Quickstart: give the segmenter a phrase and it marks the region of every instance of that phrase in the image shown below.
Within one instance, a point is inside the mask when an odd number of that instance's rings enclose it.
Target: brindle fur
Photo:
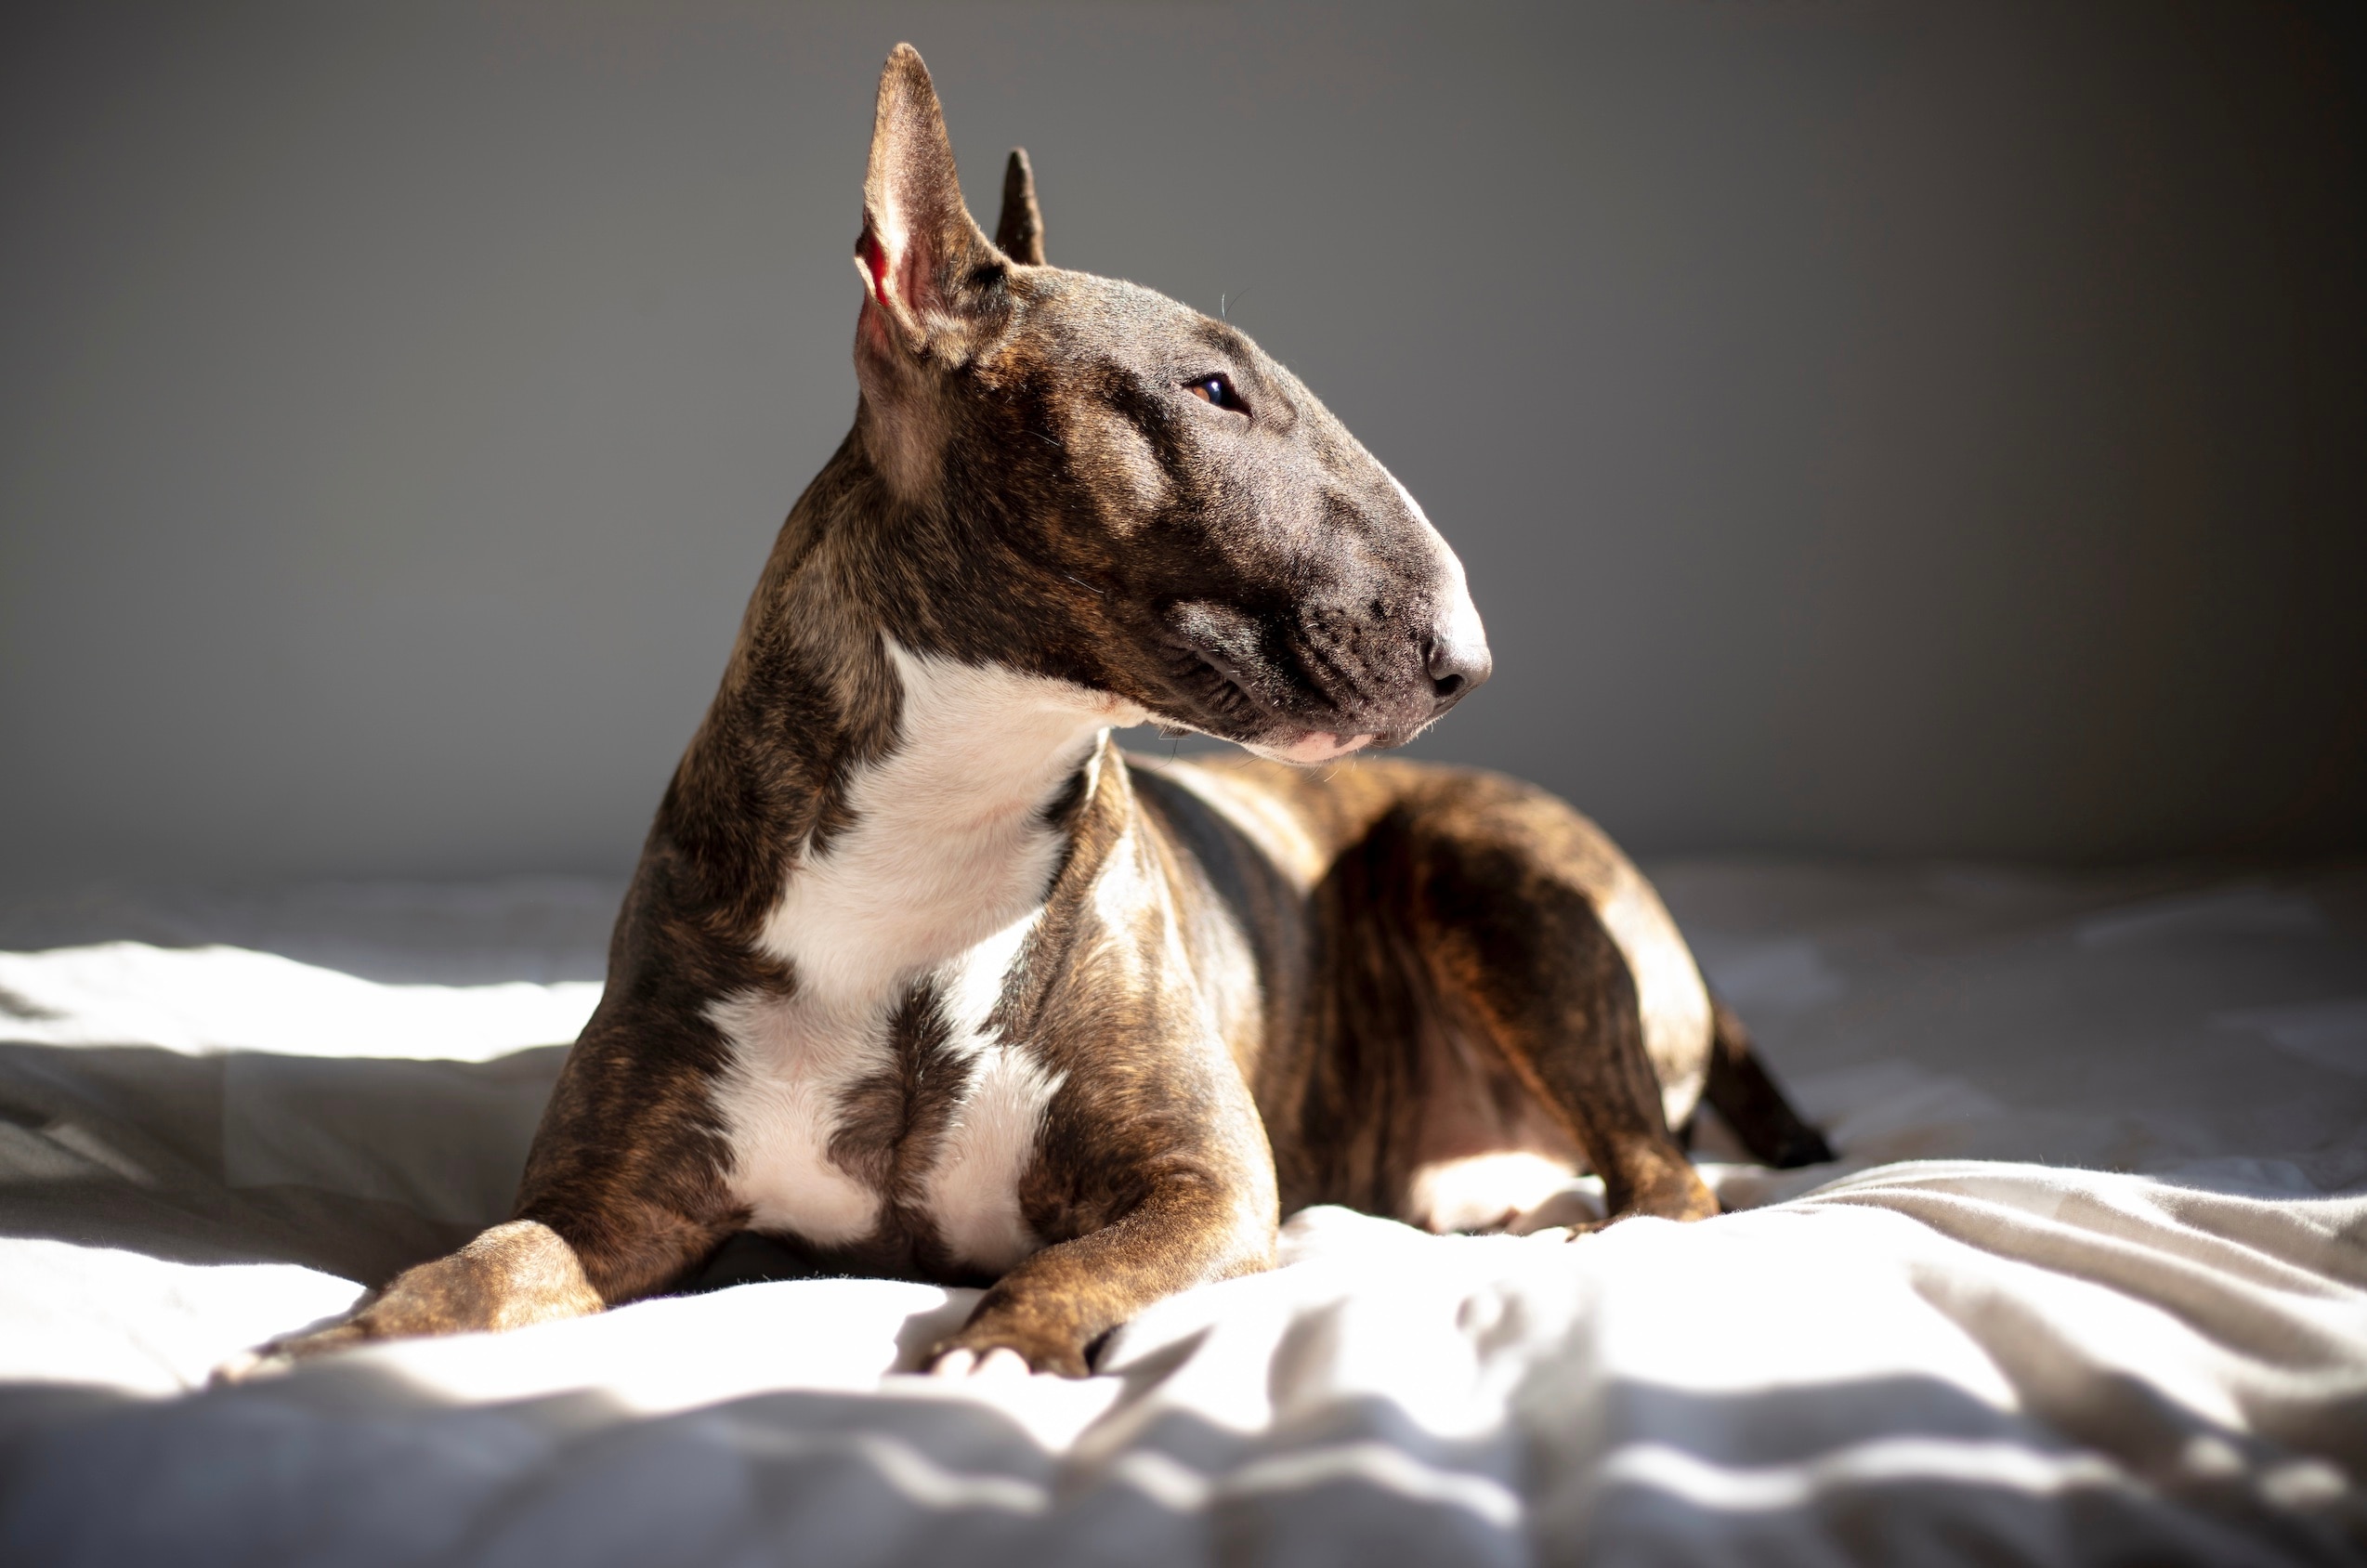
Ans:
[[[716,1097],[733,1051],[710,1012],[723,997],[794,998],[802,977],[758,939],[784,885],[857,827],[849,782],[907,745],[896,648],[1068,683],[1134,712],[1273,752],[1409,738],[1486,675],[1458,566],[1407,497],[1301,385],[1235,330],[1138,288],[1043,266],[1042,224],[1025,153],[1013,153],[994,244],[963,209],[934,91],[916,53],[900,46],[883,72],[858,258],[867,291],[855,356],[863,392],[854,430],[791,511],[750,605],[718,693],[663,798],[614,933],[606,996],[569,1057],[532,1146],[514,1219],[458,1254],[407,1271],[343,1325],[275,1347],[292,1355],[376,1338],[493,1328],[590,1311],[667,1289],[751,1221],[732,1194],[733,1151]],[[1627,907],[1696,996],[1699,978],[1647,886],[1594,826],[1546,793],[1485,774],[1362,761],[1314,773],[1262,760],[1130,765],[1104,736],[1036,808],[1065,846],[1039,916],[1004,978],[988,1026],[1059,1076],[1017,1194],[1036,1251],[991,1281],[948,1250],[921,1187],[964,1088],[934,972],[915,973],[885,1015],[880,1067],[841,1096],[827,1156],[882,1196],[874,1233],[834,1252],[842,1267],[991,1286],[948,1351],[1015,1350],[1034,1368],[1081,1376],[1096,1340],[1163,1294],[1269,1265],[1279,1213],[1324,1201],[1415,1219],[1418,1175],[1442,1160],[1521,1149],[1602,1173],[1610,1214],[1703,1219],[1718,1209],[1668,1129],[1707,1091],[1755,1151],[1790,1163],[1830,1156],[1759,1066],[1731,1013],[1651,1019],[1608,911]],[[1223,374],[1247,409],[1228,412],[1182,388]]]

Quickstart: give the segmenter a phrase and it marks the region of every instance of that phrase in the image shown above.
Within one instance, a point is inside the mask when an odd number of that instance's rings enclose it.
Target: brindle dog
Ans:
[[[614,933],[606,996],[567,1061],[531,1149],[514,1220],[399,1277],[340,1325],[270,1347],[287,1356],[385,1338],[506,1327],[593,1312],[669,1288],[742,1229],[784,1235],[838,1268],[992,1287],[931,1361],[942,1372],[999,1363],[1082,1376],[1097,1340],[1162,1295],[1269,1266],[1280,1212],[1330,1201],[1436,1228],[1537,1228],[1563,1213],[1543,1202],[1582,1162],[1602,1175],[1608,1215],[1704,1219],[1719,1209],[1674,1136],[1705,1094],[1758,1156],[1783,1165],[1831,1157],[1756,1064],[1649,885],[1594,826],[1546,793],[1486,774],[1337,758],[1408,740],[1487,677],[1490,658],[1458,562],[1409,496],[1297,380],[1235,329],[1133,285],[1047,267],[1028,163],[1013,152],[994,242],[965,210],[933,85],[916,52],[899,46],[882,76],[865,196],[857,423],[781,529],[713,705],[665,793]],[[1262,759],[1156,765],[1120,756],[1108,730],[1147,719],[1236,742]]]

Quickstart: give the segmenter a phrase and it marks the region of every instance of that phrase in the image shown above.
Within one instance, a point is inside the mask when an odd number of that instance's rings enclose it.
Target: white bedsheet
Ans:
[[[908,1375],[915,1351],[965,1313],[973,1293],[874,1280],[774,1276],[511,1335],[383,1347],[230,1391],[201,1387],[224,1354],[346,1306],[358,1287],[500,1217],[563,1041],[591,1009],[612,887],[569,882],[98,896],[1,910],[0,1013],[0,1561],[410,1563],[1330,1562],[2367,1561],[2367,879],[2345,869],[2230,879],[1698,863],[1657,869],[1705,962],[1845,1159],[1792,1174],[1708,1161],[1733,1213],[1695,1227],[1637,1221],[1588,1238],[1433,1237],[1337,1209],[1293,1218],[1282,1269],[1166,1301],[1113,1338],[1098,1377],[948,1386]],[[752,1243],[728,1250],[705,1283],[796,1273],[789,1255]]]

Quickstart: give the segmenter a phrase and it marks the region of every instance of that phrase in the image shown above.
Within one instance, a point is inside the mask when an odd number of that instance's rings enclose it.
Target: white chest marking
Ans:
[[[963,954],[948,973],[942,1004],[950,1026],[947,1054],[962,1060],[969,1072],[962,1094],[924,1183],[926,1201],[941,1239],[955,1257],[997,1274],[1013,1266],[1038,1246],[1020,1212],[1018,1184],[1030,1161],[1045,1108],[1063,1082],[1063,1075],[1046,1070],[1022,1044],[1001,1039],[987,1027],[987,1019],[1019,948],[1036,921],[1034,912]]]
[[[792,965],[796,986],[787,998],[745,991],[713,1003],[708,1013],[732,1045],[733,1064],[716,1096],[732,1155],[732,1192],[760,1228],[788,1231],[826,1246],[861,1241],[879,1226],[883,1195],[829,1158],[846,1091],[894,1065],[885,1028],[891,1013],[916,981],[934,978],[951,1030],[946,1053],[968,1065],[967,1084],[923,1186],[939,1235],[959,1257],[991,1270],[1008,1267],[1035,1246],[1019,1218],[1016,1185],[1031,1156],[1043,1108],[1060,1084],[1025,1048],[987,1027],[1014,957],[1041,909],[1064,842],[1040,819],[1040,808],[1090,753],[1104,727],[1135,720],[1116,699],[1054,681],[914,655],[888,644],[904,691],[897,747],[848,783],[854,826],[792,869],[757,942],[762,950]]]

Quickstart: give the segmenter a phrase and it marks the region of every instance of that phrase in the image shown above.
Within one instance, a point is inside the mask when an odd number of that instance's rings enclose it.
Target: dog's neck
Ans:
[[[910,652],[890,640],[885,645],[900,691],[895,739],[883,755],[854,769],[843,786],[844,826],[794,859],[757,942],[762,951],[794,963],[806,994],[858,1006],[1028,919],[1041,906],[1066,847],[1068,826],[1055,807],[1092,783],[1111,714],[1106,701],[1073,687],[1001,669],[969,666]]]
[[[1118,698],[991,663],[971,663],[908,646],[920,592],[905,564],[911,553],[883,546],[888,503],[875,474],[850,442],[793,510],[752,602],[722,688],[670,791],[666,819],[760,950],[795,963],[802,986],[851,998],[967,948],[1040,907],[1066,841],[1058,807],[1105,765],[1106,731],[1143,716]],[[752,817],[760,832],[719,837],[707,825]]]

